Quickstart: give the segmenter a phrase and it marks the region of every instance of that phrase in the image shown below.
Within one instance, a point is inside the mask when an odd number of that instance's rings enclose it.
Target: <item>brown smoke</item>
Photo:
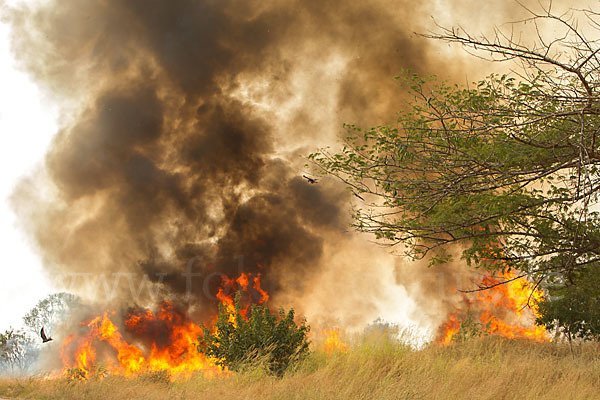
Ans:
[[[65,105],[62,126],[46,158],[45,170],[53,185],[49,195],[34,185],[35,179],[22,182],[13,201],[42,254],[49,274],[67,281],[70,288],[86,296],[86,280],[104,278],[117,301],[123,304],[155,302],[157,296],[168,296],[184,304],[194,304],[196,313],[213,312],[220,272],[234,277],[242,271],[260,273],[274,298],[295,306],[294,297],[306,302],[318,286],[357,314],[345,322],[350,326],[374,316],[381,283],[369,275],[374,263],[390,259],[385,250],[358,241],[347,229],[349,196],[335,181],[324,179],[312,186],[302,178],[303,156],[321,146],[335,143],[342,122],[372,125],[393,122],[394,112],[403,107],[392,79],[402,68],[464,79],[466,65],[462,61],[443,59],[435,46],[411,33],[431,29],[426,3],[378,0],[358,1],[112,0],[54,0],[36,9],[21,8],[4,13],[13,26],[13,47],[22,65],[53,99]],[[342,287],[348,268],[357,279],[349,295]],[[331,285],[322,281],[333,264],[339,273]],[[397,277],[402,284],[419,281],[419,275],[406,275]],[[145,281],[158,292],[138,289],[139,296],[132,295]],[[331,257],[343,258],[346,248],[353,258],[333,261]]]

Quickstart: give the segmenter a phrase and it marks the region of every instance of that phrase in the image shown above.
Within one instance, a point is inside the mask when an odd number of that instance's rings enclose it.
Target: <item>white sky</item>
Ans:
[[[0,332],[11,326],[21,325],[21,317],[42,298],[53,291],[42,273],[41,261],[27,241],[25,234],[16,227],[16,217],[10,207],[8,199],[20,177],[29,173],[42,162],[48,144],[57,129],[56,116],[49,104],[42,104],[38,90],[25,74],[16,70],[9,46],[9,29],[7,25],[0,23],[0,252]]]

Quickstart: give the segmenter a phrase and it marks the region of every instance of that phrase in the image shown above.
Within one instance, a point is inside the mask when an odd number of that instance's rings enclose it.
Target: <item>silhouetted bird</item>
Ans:
[[[44,329],[42,326],[40,333],[40,335],[43,341],[43,343],[49,342],[49,341],[53,340],[52,338],[48,338],[46,335],[44,331]]]
[[[359,195],[358,194],[353,192],[353,195],[360,199],[360,200],[364,201],[364,198]]]
[[[302,176],[306,179],[307,179],[308,183],[313,184],[317,183],[317,180],[313,178],[308,177],[305,175]]]

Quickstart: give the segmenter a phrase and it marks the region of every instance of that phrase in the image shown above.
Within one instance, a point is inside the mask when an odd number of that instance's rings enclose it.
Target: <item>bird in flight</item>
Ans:
[[[317,183],[318,182],[317,179],[311,178],[305,175],[302,176],[306,179],[307,179],[308,183],[313,184]]]
[[[44,331],[44,329],[42,326],[40,333],[40,335],[43,341],[43,343],[50,342],[48,341],[54,340],[50,337],[49,339],[46,335]]]

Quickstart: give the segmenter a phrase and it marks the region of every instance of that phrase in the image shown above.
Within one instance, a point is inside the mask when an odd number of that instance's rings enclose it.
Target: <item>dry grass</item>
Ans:
[[[0,380],[0,396],[11,398],[45,399],[207,399],[217,398],[240,399],[528,399],[600,399],[600,359],[595,345],[577,346],[574,360],[567,345],[487,338],[442,348],[432,345],[416,352],[396,341],[373,337],[357,341],[348,352],[328,355],[318,350],[295,369],[280,379],[266,375],[260,367],[253,367],[244,372],[224,377],[208,378],[199,374],[187,380],[168,381],[152,374],[131,379],[114,376],[86,382],[74,382],[63,379],[46,380],[39,378]]]

